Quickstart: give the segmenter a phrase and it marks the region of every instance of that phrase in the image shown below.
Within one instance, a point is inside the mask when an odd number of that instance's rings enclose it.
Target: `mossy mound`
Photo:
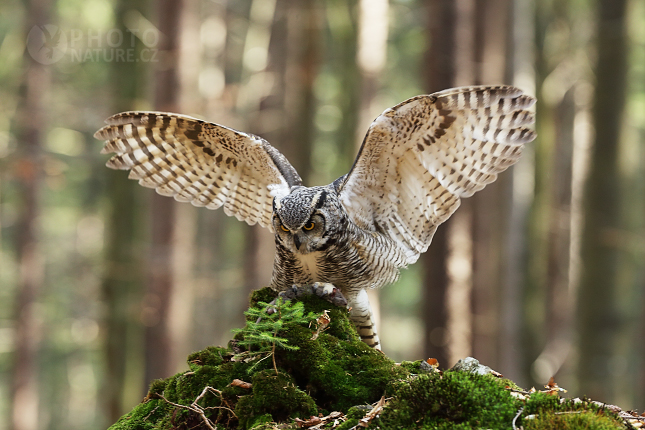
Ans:
[[[384,427],[391,428],[397,426],[401,428],[431,428],[445,424],[459,424],[464,428],[508,428],[519,408],[514,399],[499,379],[489,375],[475,375],[460,371],[447,371],[442,374],[436,373],[422,375],[408,383],[402,385],[379,419]]]
[[[632,428],[613,413],[588,401],[577,401],[560,399],[556,396],[544,393],[534,393],[526,403],[524,408],[522,425],[525,430],[552,429],[565,430],[590,429],[601,430],[608,430]]]
[[[319,428],[352,429],[364,418],[370,417],[363,423],[371,428],[389,429],[472,428],[509,429],[513,421],[527,429],[566,428],[617,429],[625,427],[615,415],[591,406],[586,402],[561,402],[558,396],[538,393],[524,399],[513,397],[508,388],[513,383],[490,375],[481,375],[455,370],[441,372],[419,361],[397,364],[380,352],[372,349],[362,343],[348,318],[346,309],[337,308],[312,295],[303,299],[305,311],[320,315],[327,309],[331,322],[314,340],[315,325],[285,321],[277,335],[299,349],[273,348],[274,356],[258,348],[242,347],[245,332],[238,333],[226,348],[213,346],[188,356],[189,371],[161,380],[154,381],[145,400],[112,426],[110,430],[167,429],[253,429],[300,428],[319,423]],[[254,292],[251,301],[252,308],[272,300],[276,294],[268,288]],[[376,414],[370,405],[384,397],[390,401]],[[326,415],[334,417],[328,421],[318,418]]]

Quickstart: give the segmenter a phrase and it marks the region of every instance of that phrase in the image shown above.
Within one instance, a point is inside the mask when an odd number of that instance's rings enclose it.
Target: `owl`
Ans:
[[[526,126],[534,122],[534,115],[528,110],[536,100],[511,86],[473,86],[450,89],[428,95],[415,96],[385,111],[370,125],[350,172],[328,185],[305,187],[297,172],[282,154],[261,137],[183,115],[157,112],[123,112],[109,118],[94,137],[106,141],[102,153],[115,153],[106,165],[114,169],[130,170],[129,177],[165,196],[211,209],[222,207],[226,214],[252,225],[258,223],[274,232],[276,249],[271,286],[278,291],[314,285],[325,294],[343,293],[351,317],[363,341],[374,348],[380,348],[366,290],[395,282],[401,269],[415,262],[429,246],[436,229],[459,207],[461,198],[470,196],[495,180],[497,175],[519,160],[524,145],[537,136]]]

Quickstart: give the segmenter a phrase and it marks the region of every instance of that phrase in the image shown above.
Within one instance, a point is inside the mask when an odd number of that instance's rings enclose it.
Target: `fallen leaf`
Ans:
[[[329,315],[328,314],[329,310],[324,310],[322,314],[317,318],[315,322],[316,324],[316,329],[313,335],[312,336],[311,340],[316,340],[320,334],[321,333],[325,330],[331,321],[331,319]]]
[[[295,422],[296,422],[299,428],[308,428],[322,423],[323,421],[320,417],[316,417],[312,416],[310,419],[306,420],[298,419],[300,418],[295,418]]]
[[[239,379],[234,379],[230,384],[231,386],[238,387],[246,389],[250,389],[252,388],[252,384],[248,382],[243,381]]]
[[[546,393],[553,394],[557,394],[558,392],[562,392],[566,393],[568,391],[558,386],[559,385],[555,382],[554,377],[551,377],[548,383],[545,387],[547,389]]]

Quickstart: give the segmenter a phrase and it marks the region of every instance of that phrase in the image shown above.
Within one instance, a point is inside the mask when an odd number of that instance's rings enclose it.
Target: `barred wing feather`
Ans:
[[[157,112],[124,112],[106,119],[107,125],[95,133],[95,138],[107,141],[101,153],[115,153],[106,165],[112,169],[130,170],[129,178],[138,180],[141,185],[155,189],[160,195],[173,196],[176,200],[213,209],[223,206],[225,213],[251,224],[259,223],[272,230],[271,218],[273,197],[287,195],[292,185],[301,185],[301,179],[283,155],[262,138],[212,123],[181,115]]]
[[[413,97],[383,112],[370,126],[354,165],[340,188],[340,198],[350,217],[360,227],[369,231],[382,233],[394,241],[405,254],[408,264],[415,262],[421,252],[425,252],[438,225],[444,222],[459,206],[461,198],[470,196],[495,180],[498,174],[519,160],[524,144],[535,139],[535,132],[525,126],[534,122],[534,115],[527,110],[536,100],[511,86],[480,86],[456,88],[428,95]]]

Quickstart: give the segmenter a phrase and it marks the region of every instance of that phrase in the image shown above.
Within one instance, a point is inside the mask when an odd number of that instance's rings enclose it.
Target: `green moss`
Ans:
[[[244,343],[231,341],[227,347],[210,347],[188,356],[189,370],[166,379],[153,381],[145,400],[112,426],[111,430],[207,429],[202,417],[188,408],[200,396],[198,403],[207,418],[220,429],[249,429],[258,430],[299,428],[294,418],[307,419],[311,416],[338,411],[346,414],[346,420],[336,429],[343,430],[352,429],[383,395],[392,398],[378,417],[374,419],[369,428],[394,429],[421,429],[512,428],[512,421],[517,416],[516,425],[526,429],[569,428],[611,429],[624,428],[616,416],[588,402],[560,401],[558,396],[534,392],[527,401],[512,397],[507,387],[518,388],[512,381],[460,371],[438,372],[421,361],[396,364],[383,354],[362,343],[348,318],[348,312],[316,297],[304,297],[305,313],[312,312],[319,316],[326,309],[331,320],[326,330],[312,340],[314,329],[301,318],[283,324],[277,335],[298,350],[275,348],[276,373],[269,350],[261,355],[244,354]],[[252,294],[251,303],[270,302],[277,295],[269,289],[263,289]],[[252,383],[251,389],[230,385],[235,378]],[[216,391],[203,391],[210,386]]]
[[[489,375],[479,375],[456,371],[447,371],[442,374],[434,373],[420,375],[407,384],[402,385],[394,394],[394,398],[383,411],[380,422],[384,428],[419,428],[458,424],[467,426],[489,428],[508,428],[521,405],[518,401],[513,398],[499,379]]]
[[[114,430],[128,429],[129,430],[146,430],[155,428],[154,423],[159,420],[163,419],[167,411],[155,401],[149,401],[138,406],[134,410],[120,418],[118,422],[109,429]]]
[[[201,351],[195,352],[189,355],[187,361],[190,366],[205,366],[203,365],[217,366],[222,364],[226,358],[231,356],[231,351],[225,348],[212,346]]]
[[[321,334],[317,340],[311,340],[311,331],[301,327],[292,327],[285,336],[301,348],[297,351],[279,351],[276,355],[277,365],[294,376],[299,386],[304,387],[320,407],[328,411],[344,411],[355,405],[377,401],[381,397],[392,380],[407,377],[408,373],[379,351],[370,348],[358,340],[341,340],[328,333]],[[334,320],[334,315],[332,315],[332,325]]]
[[[404,361],[400,363],[400,366],[408,372],[412,374],[427,373],[430,371],[421,367],[422,360],[418,360],[416,361]]]
[[[589,411],[575,411],[573,412],[561,412],[557,413],[551,412],[541,414],[532,419],[524,419],[522,425],[525,430],[549,429],[568,430],[586,429],[591,430],[618,430],[625,429],[624,425],[616,421],[615,418]]]
[[[308,418],[317,414],[316,404],[311,397],[297,387],[293,378],[283,373],[276,374],[270,369],[254,374],[252,381],[252,393],[241,397],[238,402],[235,411],[240,420],[240,427],[246,429],[262,423],[257,420],[268,415],[273,418],[268,421],[261,421],[266,422],[274,421],[278,422],[285,421],[289,418]]]
[[[360,406],[356,406],[349,409],[346,415],[346,421],[336,428],[336,430],[349,430],[355,428],[358,424],[360,419],[364,417],[372,408],[371,406],[364,405]]]
[[[334,307],[326,301],[313,297],[304,299],[306,311],[319,314],[328,309],[332,321],[317,340],[311,340],[314,329],[305,324],[287,323],[279,333],[291,345],[298,347],[297,352],[276,348],[276,364],[281,372],[276,376],[270,357],[254,367],[258,360],[235,361],[239,350],[234,353],[231,348],[213,347],[192,354],[188,357],[189,371],[152,384],[147,400],[113,426],[112,430],[153,428],[158,429],[205,427],[202,418],[194,412],[171,404],[189,406],[201,394],[206,386],[219,390],[220,394],[207,393],[199,402],[207,417],[221,428],[236,428],[271,427],[273,422],[289,421],[296,417],[306,419],[321,412],[336,410],[344,411],[357,404],[371,403],[379,398],[392,378],[406,378],[409,372],[397,366],[385,356],[362,343],[347,317],[347,310]],[[269,288],[253,293],[251,303],[270,302],[276,295]],[[252,382],[252,390],[229,386],[235,378]]]
[[[562,401],[559,397],[545,393],[534,393],[526,403],[522,415],[521,423],[524,429],[545,429],[550,428],[565,429],[595,429],[599,430],[624,429],[625,425],[617,415],[588,401],[576,401],[570,400]]]
[[[276,428],[276,424],[273,420],[272,414],[264,414],[253,418],[250,423],[249,428],[255,430],[267,430]]]
[[[252,291],[250,298],[250,306],[253,307],[257,306],[258,302],[262,302],[269,303],[278,296],[278,293],[270,288],[266,287],[261,289]]]
[[[149,391],[148,396],[154,398],[156,394],[163,394],[168,382],[168,380],[161,379],[157,379],[152,381]]]

